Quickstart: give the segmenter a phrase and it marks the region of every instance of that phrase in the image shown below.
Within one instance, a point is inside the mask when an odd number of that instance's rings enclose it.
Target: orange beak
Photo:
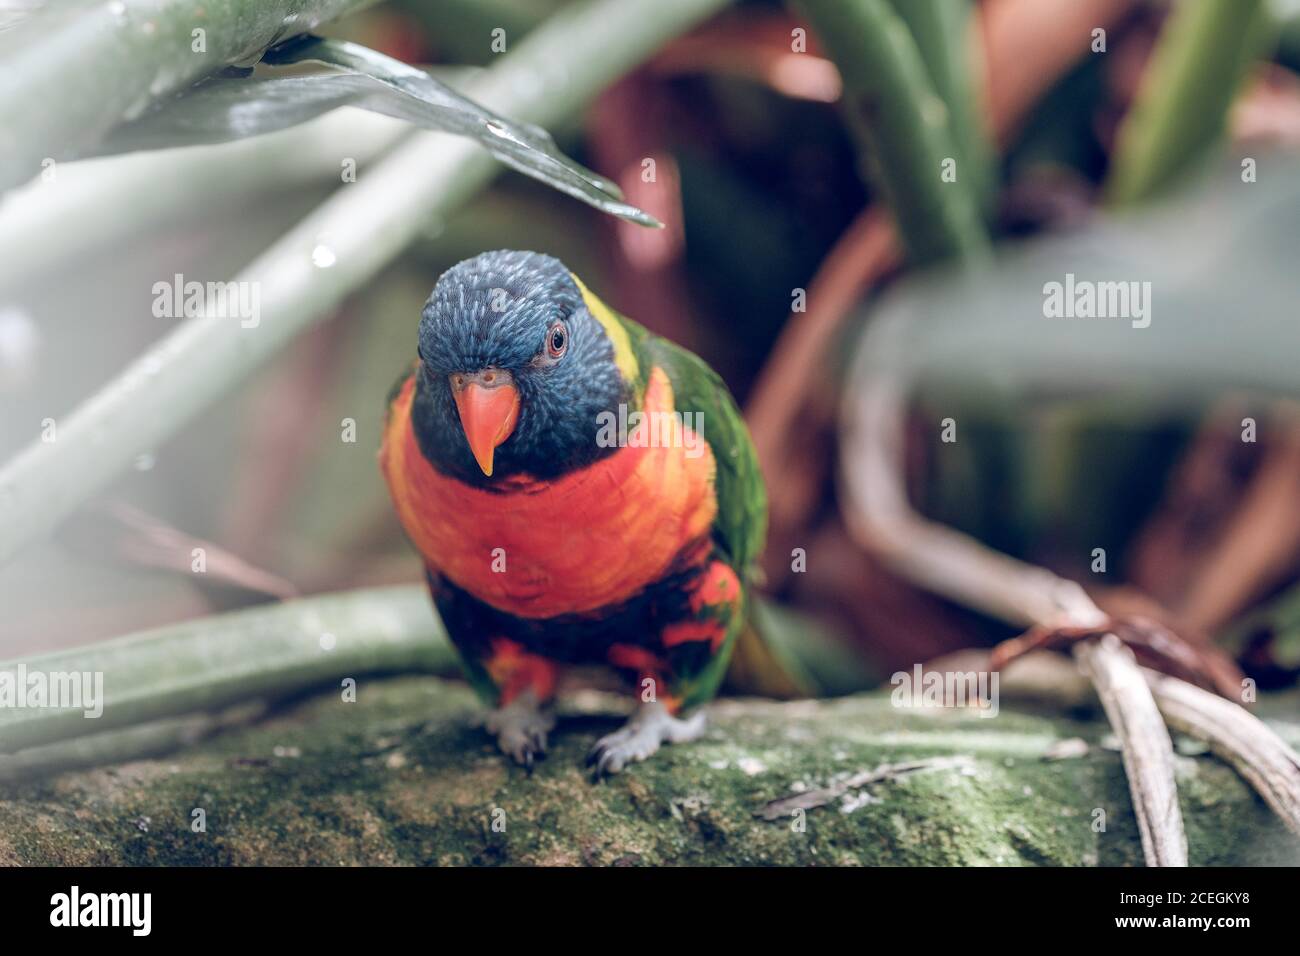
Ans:
[[[519,407],[519,393],[507,373],[496,372],[467,376],[453,376],[452,389],[462,426],[471,450],[484,475],[490,477],[493,472],[494,451],[512,434],[517,422]],[[479,380],[493,374],[492,384],[486,385]]]

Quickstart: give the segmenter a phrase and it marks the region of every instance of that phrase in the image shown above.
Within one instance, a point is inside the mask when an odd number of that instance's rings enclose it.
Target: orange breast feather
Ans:
[[[518,616],[537,619],[590,610],[622,602],[664,575],[684,547],[707,537],[717,509],[713,482],[715,462],[707,442],[691,441],[692,457],[682,439],[686,424],[674,419],[668,432],[674,440],[664,443],[662,427],[654,447],[634,430],[627,446],[588,468],[550,483],[519,479],[503,481],[504,492],[481,491],[437,472],[420,453],[409,418],[415,381],[408,381],[393,403],[380,460],[402,524],[428,565],[488,604]],[[672,414],[672,386],[662,370],[654,368],[646,385],[645,411]]]

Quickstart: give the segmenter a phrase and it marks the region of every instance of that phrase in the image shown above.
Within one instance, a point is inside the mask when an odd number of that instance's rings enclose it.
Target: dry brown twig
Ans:
[[[1188,632],[1217,632],[1288,576],[1300,555],[1300,412],[1293,402],[1275,402],[1262,429],[1268,440],[1258,445],[1242,442],[1239,427],[1249,407],[1235,399],[1218,403],[1170,479],[1164,502],[1139,534],[1133,548],[1136,582],[1154,593]],[[1256,465],[1244,479],[1237,473],[1245,461]]]
[[[875,344],[888,329],[880,323],[869,330],[860,348],[858,367],[851,381],[868,383],[846,397],[843,446],[844,518],[858,542],[918,585],[1018,625],[1101,627],[1107,617],[1077,584],[992,551],[970,537],[923,519],[910,508],[901,480],[902,422],[904,384],[896,375],[863,370],[861,357],[873,351],[881,355],[888,347]],[[1074,644],[1074,657],[1096,688],[1109,722],[1122,743],[1124,764],[1138,820],[1144,854],[1149,865],[1178,866],[1187,865],[1186,840],[1174,781],[1171,739],[1132,654],[1111,634],[1097,641]]]
[[[1264,452],[1260,466],[1247,487],[1229,523],[1203,562],[1196,568],[1177,613],[1196,626],[1211,632],[1218,630],[1284,577],[1300,551],[1300,507],[1296,507],[1300,484],[1300,419],[1291,403],[1277,405],[1274,429],[1278,441]]]
[[[972,538],[922,518],[909,506],[901,479],[902,427],[906,383],[899,375],[879,371],[899,365],[888,361],[892,327],[878,323],[864,337],[851,381],[867,383],[845,398],[842,429],[844,506],[846,523],[859,543],[921,587],[1020,626],[1107,630],[1110,619],[1077,583],[993,551]],[[1241,706],[1165,674],[1149,682],[1128,648],[1111,632],[1098,639],[1074,643],[1072,652],[1081,669],[1092,681],[1123,748],[1123,757],[1148,865],[1187,865],[1187,849],[1173,773],[1172,747],[1166,723],[1204,742],[1235,766],[1292,829],[1298,829],[1296,808],[1300,806],[1300,759],[1288,745]]]
[[[835,800],[872,785],[921,772],[946,769],[961,769],[973,766],[971,758],[965,755],[955,755],[919,759],[890,764],[882,764],[869,771],[861,771],[831,783],[824,787],[799,792],[767,802],[755,815],[769,821],[786,818],[794,811],[812,809],[824,806]]]
[[[231,549],[177,528],[154,516],[123,501],[114,500],[83,509],[81,523],[62,531],[62,540],[79,552],[100,556],[106,548],[110,556],[120,559],[130,565],[183,575],[209,594],[217,586],[237,589],[264,597],[289,600],[300,596],[300,591],[292,582],[261,567]],[[194,576],[190,561],[195,548],[204,552],[204,573]]]
[[[1300,759],[1292,748],[1269,728],[1236,704],[1166,674],[1144,668],[1144,673],[1167,723],[1180,732],[1205,742],[1213,752],[1234,766],[1294,833],[1300,836]]]
[[[1198,646],[1153,618],[1136,615],[1110,616],[1101,627],[1050,627],[1036,625],[1018,637],[1003,642],[995,647],[990,657],[990,670],[1001,670],[1012,661],[1038,648],[1064,648],[1080,641],[1098,638],[1108,633],[1116,635],[1132,651],[1139,662],[1218,694],[1228,700],[1240,695],[1243,675],[1230,658],[1210,645]]]

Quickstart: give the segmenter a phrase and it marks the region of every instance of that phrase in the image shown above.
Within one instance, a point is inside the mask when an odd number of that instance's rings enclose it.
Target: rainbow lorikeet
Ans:
[[[565,668],[602,664],[634,682],[639,707],[625,727],[599,740],[590,757],[599,775],[652,755],[663,743],[691,740],[703,731],[703,713],[678,717],[715,695],[745,618],[750,573],[766,536],[766,494],[749,434],[725,384],[701,359],[611,310],[557,259],[539,253],[495,250],[461,262],[441,276],[421,314],[418,361],[391,394],[380,461],[402,525],[425,561],[434,601],[472,685],[493,710],[486,723],[502,750],[527,766],[545,752],[558,676]]]

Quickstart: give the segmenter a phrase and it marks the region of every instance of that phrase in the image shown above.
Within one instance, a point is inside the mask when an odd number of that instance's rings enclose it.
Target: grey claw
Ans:
[[[490,713],[486,722],[487,730],[496,736],[499,749],[531,773],[536,761],[545,756],[548,740],[547,733],[554,725],[554,716],[548,712],[544,712],[531,691],[527,691],[511,703]]]
[[[620,729],[599,739],[588,754],[587,765],[594,766],[593,775],[596,779],[619,773],[633,762],[645,760],[652,755],[665,743],[680,743],[697,739],[704,730],[704,715],[702,711],[687,719],[672,717],[663,705],[651,702],[642,706],[632,718]]]

